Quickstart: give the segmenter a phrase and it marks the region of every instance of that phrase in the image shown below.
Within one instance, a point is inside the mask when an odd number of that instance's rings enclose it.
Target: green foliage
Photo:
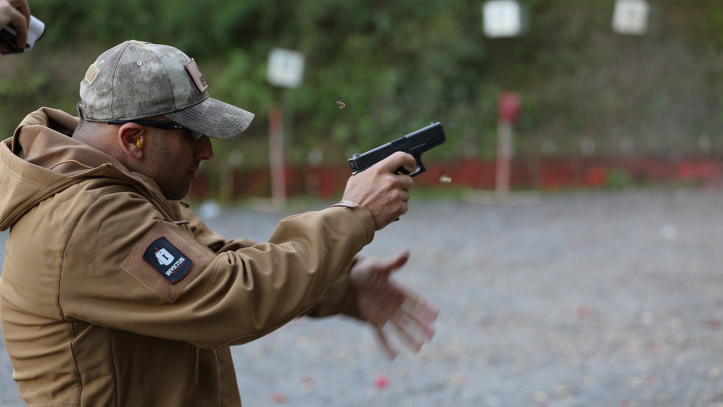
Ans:
[[[723,11],[714,0],[690,2],[656,1],[650,35],[639,39],[620,36],[610,31],[613,1],[523,0],[530,22],[527,36],[510,39],[487,39],[481,31],[481,1],[461,0],[307,0],[303,1],[281,0],[92,0],[31,0],[32,12],[47,23],[47,35],[29,55],[11,57],[26,68],[3,73],[5,60],[0,60],[0,131],[7,135],[28,111],[43,105],[71,110],[77,100],[77,85],[89,63],[101,52],[129,38],[176,46],[197,60],[209,83],[212,96],[257,113],[257,118],[245,136],[234,144],[266,136],[266,111],[274,103],[294,104],[294,135],[288,157],[303,159],[312,145],[329,150],[325,156],[343,160],[350,145],[361,152],[437,120],[443,123],[450,142],[430,155],[432,159],[454,159],[461,155],[493,156],[496,139],[496,101],[501,89],[521,92],[525,109],[515,130],[524,148],[521,154],[540,154],[537,139],[553,138],[563,152],[575,151],[580,134],[602,140],[633,136],[644,151],[656,151],[664,139],[666,149],[702,133],[715,135],[723,120],[720,86],[723,82],[723,67],[717,53],[723,46]],[[276,46],[305,52],[307,62],[304,83],[298,90],[284,91],[266,83],[266,63],[269,51]],[[693,58],[700,75],[687,76],[685,61]],[[342,111],[333,102],[339,96],[347,105]]]
[[[622,169],[615,169],[610,171],[607,175],[606,180],[606,185],[611,188],[616,189],[627,189],[633,185],[633,179],[626,170]]]

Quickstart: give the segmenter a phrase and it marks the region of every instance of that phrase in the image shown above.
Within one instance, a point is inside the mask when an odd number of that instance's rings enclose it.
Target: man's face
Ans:
[[[153,129],[150,146],[146,151],[146,174],[155,180],[166,198],[170,200],[179,200],[187,196],[190,191],[192,182],[196,177],[201,161],[211,159],[213,155],[213,149],[209,138],[204,136],[197,140],[192,139],[190,131],[184,130],[169,130]]]

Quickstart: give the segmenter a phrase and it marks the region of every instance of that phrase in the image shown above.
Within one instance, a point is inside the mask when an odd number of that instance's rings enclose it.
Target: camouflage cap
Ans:
[[[131,40],[118,45],[102,54],[89,68],[80,86],[80,92],[83,117],[87,121],[133,120],[162,115],[192,130],[214,138],[232,138],[243,132],[250,124],[255,114],[209,97],[207,84],[193,59],[174,47]]]

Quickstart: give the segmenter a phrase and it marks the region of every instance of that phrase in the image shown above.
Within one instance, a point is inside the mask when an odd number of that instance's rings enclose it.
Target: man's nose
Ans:
[[[196,141],[195,146],[195,158],[199,160],[210,160],[214,155],[213,151],[213,147],[209,137],[203,136],[198,140]]]

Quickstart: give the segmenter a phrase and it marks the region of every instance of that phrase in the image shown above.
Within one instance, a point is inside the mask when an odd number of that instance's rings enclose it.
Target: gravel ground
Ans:
[[[403,353],[394,363],[386,360],[368,328],[346,318],[300,319],[255,343],[233,348],[238,380],[244,406],[290,405],[299,406],[582,406],[686,406],[723,407],[723,249],[723,191],[664,190],[546,195],[537,201],[514,201],[506,205],[483,204],[481,200],[412,202],[411,212],[379,234],[361,255],[391,255],[408,246],[412,251],[411,261],[396,277],[423,293],[440,307],[437,337],[417,355]],[[290,214],[245,209],[225,212],[207,224],[227,237],[242,236],[264,241],[282,217]],[[18,405],[17,389],[11,379],[12,370],[5,352],[0,352],[0,405]]]

